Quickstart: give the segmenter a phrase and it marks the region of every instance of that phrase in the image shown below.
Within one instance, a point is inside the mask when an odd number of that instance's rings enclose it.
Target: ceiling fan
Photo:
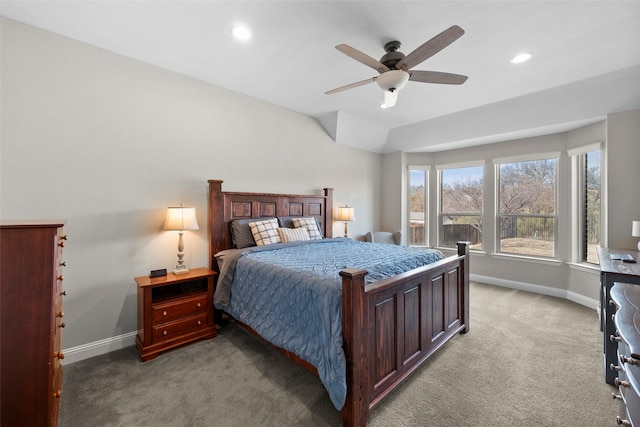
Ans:
[[[397,100],[398,91],[404,87],[409,80],[419,82],[429,83],[458,85],[463,83],[467,80],[467,76],[449,73],[430,71],[411,70],[412,68],[439,52],[464,34],[464,30],[456,25],[445,30],[422,45],[406,56],[398,50],[402,44],[398,41],[391,41],[383,45],[386,53],[379,61],[356,49],[344,44],[337,45],[336,49],[359,62],[376,70],[381,75],[330,90],[325,94],[331,94],[364,85],[374,81],[385,91],[385,101],[382,107],[386,108],[394,106]]]

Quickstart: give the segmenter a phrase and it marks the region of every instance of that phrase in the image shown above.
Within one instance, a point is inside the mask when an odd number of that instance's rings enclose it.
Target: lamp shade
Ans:
[[[354,212],[354,208],[352,207],[344,206],[346,207],[340,207],[339,206],[337,215],[336,220],[341,221],[353,221],[355,218]]]
[[[178,207],[168,207],[165,225],[165,230],[176,230],[180,231],[185,230],[197,230],[199,229],[196,216],[196,211],[195,207],[186,207],[180,206]]]
[[[640,237],[640,221],[633,221],[632,224],[632,236],[635,237]]]

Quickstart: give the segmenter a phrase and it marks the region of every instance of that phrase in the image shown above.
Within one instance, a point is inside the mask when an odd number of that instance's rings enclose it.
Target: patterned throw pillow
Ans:
[[[265,220],[252,222],[248,223],[257,246],[261,246],[280,242],[279,236],[277,231],[278,227],[278,223],[276,218]]]
[[[305,228],[309,234],[311,240],[322,239],[322,235],[319,229],[315,217],[302,217],[300,218],[293,218],[292,220],[295,228]]]
[[[278,232],[280,241],[284,243],[288,242],[301,241],[306,241],[310,240],[309,232],[304,228],[278,228]]]

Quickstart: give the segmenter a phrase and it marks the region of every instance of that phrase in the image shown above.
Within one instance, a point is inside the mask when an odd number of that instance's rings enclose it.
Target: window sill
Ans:
[[[558,266],[562,264],[562,260],[546,258],[540,258],[531,256],[513,255],[511,254],[495,253],[490,254],[493,258],[500,259],[519,261],[536,263],[541,264]]]
[[[583,263],[567,262],[568,266],[572,269],[590,273],[599,274],[600,272],[600,266],[595,264]]]
[[[446,247],[436,247],[435,249],[439,250],[446,254],[447,253],[455,254],[457,253],[457,249],[456,248]],[[479,250],[470,249],[470,254],[476,256],[486,256],[487,254],[485,251]]]

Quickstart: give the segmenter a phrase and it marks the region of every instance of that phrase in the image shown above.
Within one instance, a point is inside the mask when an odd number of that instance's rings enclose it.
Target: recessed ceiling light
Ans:
[[[525,62],[529,60],[532,56],[533,55],[529,52],[525,52],[519,54],[512,58],[510,62],[514,64],[517,64]]]
[[[234,37],[239,40],[248,40],[252,38],[252,33],[250,29],[248,27],[244,26],[237,25],[237,26],[232,27],[231,31]]]

